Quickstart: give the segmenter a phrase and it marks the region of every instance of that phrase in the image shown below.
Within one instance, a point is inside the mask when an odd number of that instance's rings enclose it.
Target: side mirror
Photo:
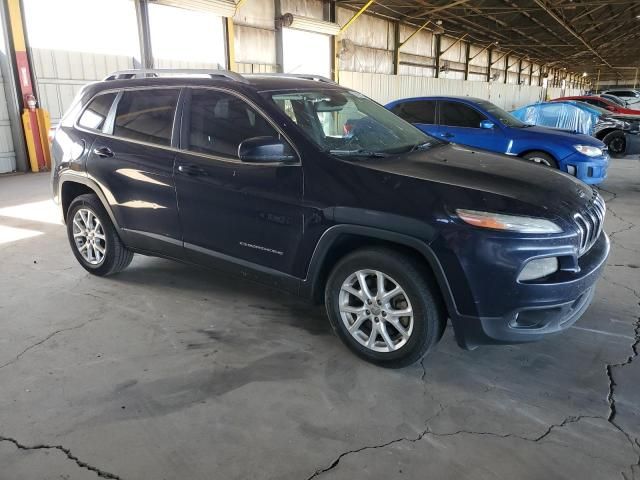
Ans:
[[[495,124],[489,120],[482,120],[480,123],[480,128],[485,129],[491,129],[495,128]]]
[[[240,143],[238,150],[238,156],[241,161],[248,162],[266,163],[273,162],[296,162],[296,155],[287,143],[275,137],[265,136],[260,137],[255,137],[247,139]]]

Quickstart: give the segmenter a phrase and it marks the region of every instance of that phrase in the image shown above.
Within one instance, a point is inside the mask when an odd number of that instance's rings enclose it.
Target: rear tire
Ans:
[[[624,132],[618,130],[608,133],[602,140],[606,145],[608,149],[609,153],[612,157],[621,157],[625,155],[626,151],[626,138]]]
[[[526,160],[528,160],[538,164],[557,169],[558,167],[557,163],[554,158],[544,152],[536,151],[526,153],[523,157]]]
[[[325,304],[330,322],[337,335],[355,354],[372,363],[389,368],[401,368],[419,361],[440,339],[446,325],[446,314],[439,290],[433,278],[421,269],[419,263],[413,258],[395,250],[384,248],[371,248],[356,251],[341,259],[330,274],[325,289]],[[361,282],[368,286],[363,289]]]
[[[71,248],[78,262],[89,272],[98,276],[107,276],[121,271],[131,263],[133,256],[133,252],[125,247],[118,235],[110,218],[96,194],[85,194],[77,197],[70,204],[66,218],[67,233]]]

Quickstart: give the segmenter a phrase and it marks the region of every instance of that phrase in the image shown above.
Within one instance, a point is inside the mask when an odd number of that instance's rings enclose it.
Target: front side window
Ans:
[[[189,118],[188,135],[188,150],[196,152],[233,158],[238,158],[238,146],[245,140],[255,137],[272,137],[279,138],[279,134],[271,124],[259,113],[243,100],[233,95],[213,90],[193,90],[191,96],[191,110]]]
[[[112,93],[100,94],[93,99],[83,113],[78,121],[78,125],[93,130],[101,130],[105,122],[110,109],[117,94],[114,92]]]
[[[143,90],[125,91],[117,106],[113,132],[114,136],[166,146],[170,146],[175,111],[179,93],[179,89],[147,89]]]
[[[487,119],[486,117],[474,109],[468,106],[458,102],[443,101],[440,105],[440,124],[442,125],[456,127],[480,128],[480,122]]]
[[[339,156],[382,156],[389,154],[405,152],[419,147],[426,148],[439,142],[411,125],[388,110],[359,93],[352,91],[329,89],[319,89],[307,91],[268,92],[264,94],[283,110],[311,141],[324,151]]]
[[[519,128],[523,128],[527,126],[527,125],[516,118],[515,116],[501,108],[491,102],[484,100],[476,100],[477,104],[483,109],[495,118],[499,120],[503,125],[510,127]]]
[[[430,124],[435,124],[435,115],[436,107],[435,109],[436,101],[416,100],[418,101],[410,101],[396,105],[390,110],[395,114],[407,121],[411,123]]]

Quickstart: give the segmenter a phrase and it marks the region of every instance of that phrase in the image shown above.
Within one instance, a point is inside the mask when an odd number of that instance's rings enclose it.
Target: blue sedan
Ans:
[[[477,148],[519,157],[562,170],[590,184],[600,184],[606,177],[609,158],[604,143],[590,136],[568,131],[529,125],[522,122],[509,113],[489,101],[468,97],[417,97],[392,101],[386,107],[427,134],[448,141]]]

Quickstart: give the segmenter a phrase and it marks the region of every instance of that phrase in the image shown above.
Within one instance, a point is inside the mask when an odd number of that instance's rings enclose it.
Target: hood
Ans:
[[[543,135],[546,141],[552,140],[563,140],[572,145],[579,143],[578,144],[595,146],[601,148],[604,146],[600,141],[588,135],[568,129],[561,129],[538,126],[532,126],[522,129],[518,129],[526,134],[533,135]]]
[[[486,205],[476,205],[476,208],[491,208],[495,211],[509,212],[509,209],[525,203],[541,215],[549,216],[549,213],[567,219],[567,208],[571,213],[584,210],[594,195],[593,188],[565,173],[514,157],[467,148],[453,144],[443,144],[424,151],[419,151],[404,155],[379,159],[367,159],[358,165],[406,177],[433,182],[443,186],[471,189],[486,194],[481,197]],[[458,190],[459,200],[464,201],[466,196]],[[447,190],[435,187],[445,196]],[[502,197],[496,202],[490,195]],[[505,198],[513,202],[504,202]]]

